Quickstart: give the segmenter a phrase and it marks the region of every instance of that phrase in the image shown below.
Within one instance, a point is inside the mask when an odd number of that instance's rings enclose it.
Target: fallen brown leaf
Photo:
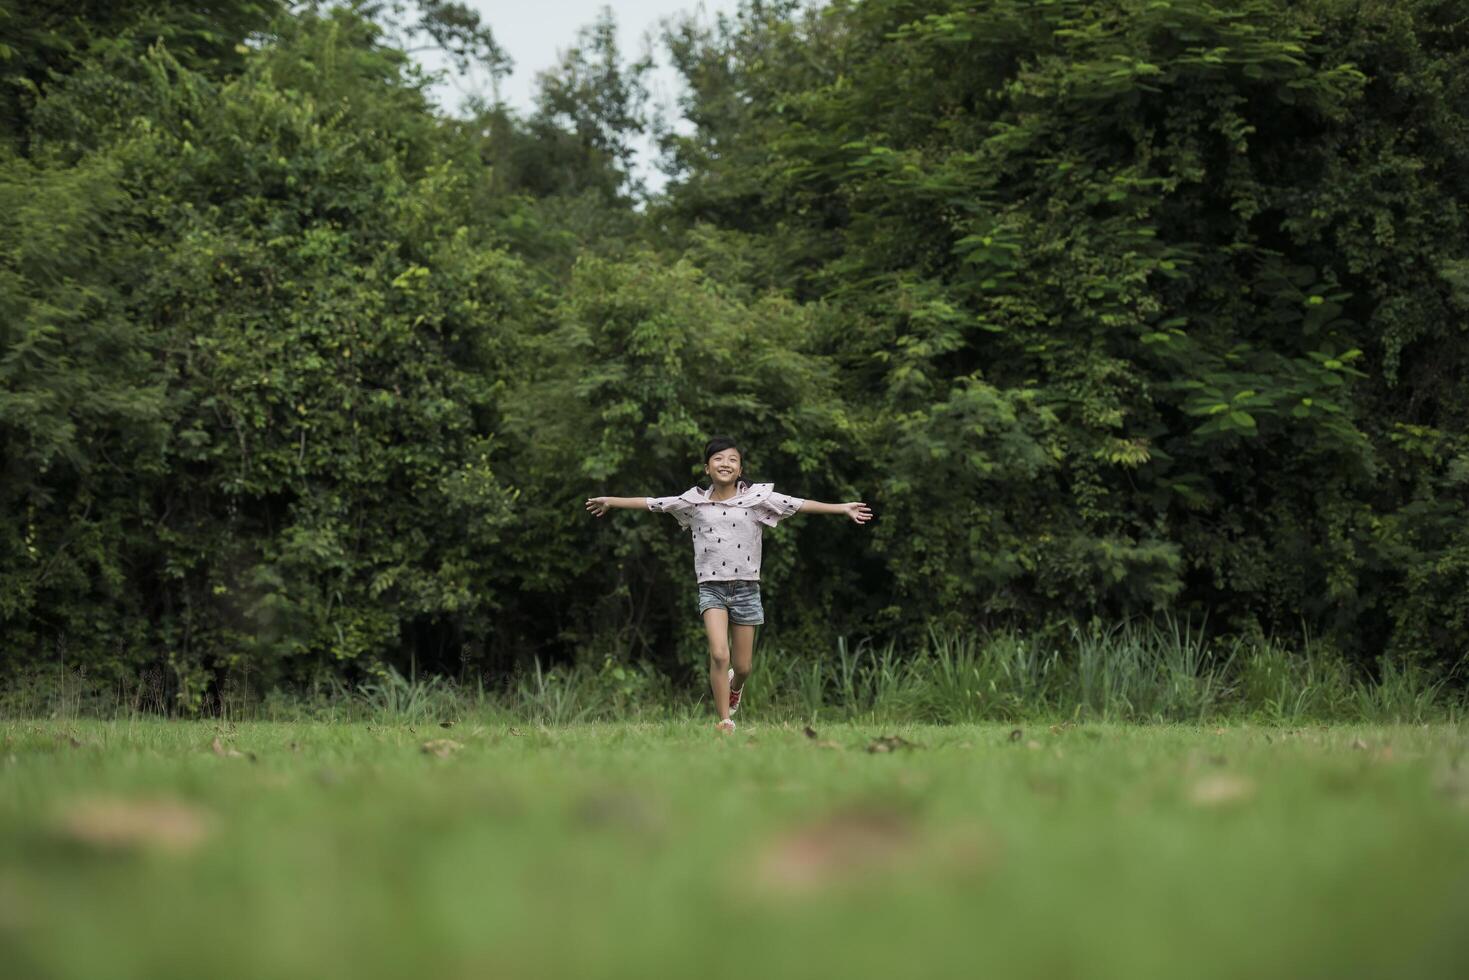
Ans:
[[[236,758],[243,757],[243,753],[231,747],[226,747],[218,736],[215,736],[211,744],[211,749],[216,756],[232,758]]]
[[[422,752],[444,758],[463,748],[462,744],[450,739],[436,739],[424,742],[421,748]]]
[[[152,849],[177,854],[188,852],[198,846],[210,833],[210,817],[203,809],[177,801],[167,799],[135,800],[96,798],[73,802],[58,818],[57,829],[63,837],[95,848],[109,850]]]
[[[1205,777],[1194,784],[1189,793],[1189,801],[1198,806],[1218,806],[1242,802],[1252,797],[1255,792],[1255,785],[1250,779],[1234,774],[1222,773]]]
[[[923,748],[917,743],[911,742],[900,736],[892,735],[880,736],[869,743],[866,750],[870,753],[886,753],[902,749]]]
[[[754,882],[771,890],[789,893],[805,893],[864,874],[896,867],[904,863],[916,849],[917,837],[909,819],[902,814],[881,810],[860,809],[841,812],[780,835],[757,854],[753,862]]]

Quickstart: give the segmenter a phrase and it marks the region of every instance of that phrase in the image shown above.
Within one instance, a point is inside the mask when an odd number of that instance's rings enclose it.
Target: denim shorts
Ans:
[[[708,608],[723,608],[728,611],[730,622],[739,625],[763,625],[764,617],[758,581],[748,580],[703,582],[699,584],[699,614],[701,618]]]

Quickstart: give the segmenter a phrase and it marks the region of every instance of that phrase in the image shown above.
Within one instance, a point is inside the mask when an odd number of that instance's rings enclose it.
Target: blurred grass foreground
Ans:
[[[415,724],[172,721],[139,717],[0,721],[0,973],[8,978],[777,976],[1208,977],[1457,977],[1469,957],[1469,769],[1463,725],[1139,726],[1110,724],[808,725],[748,718],[734,736],[713,738],[703,723],[582,724],[557,727],[446,719]]]

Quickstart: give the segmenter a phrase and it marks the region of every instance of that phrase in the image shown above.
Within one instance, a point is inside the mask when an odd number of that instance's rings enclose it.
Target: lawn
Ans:
[[[821,726],[819,731],[747,717],[736,734],[719,738],[705,724],[603,724],[550,729],[460,720],[453,727],[164,721],[0,720],[0,974],[9,977],[714,977],[1458,977],[1469,958],[1469,735],[1462,725],[1275,728],[1104,725]]]

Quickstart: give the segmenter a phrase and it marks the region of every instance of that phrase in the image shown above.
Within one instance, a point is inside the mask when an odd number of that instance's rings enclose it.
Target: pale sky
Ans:
[[[698,12],[710,23],[718,13],[732,14],[739,8],[738,0],[532,0],[511,4],[500,0],[465,0],[491,29],[498,43],[514,61],[513,73],[501,81],[500,98],[526,115],[533,108],[537,73],[557,65],[560,53],[574,45],[578,29],[593,22],[604,5],[612,9],[618,28],[619,49],[624,63],[640,58],[648,46],[644,35],[652,33],[654,59],[659,62],[648,81],[653,103],[673,113],[679,85],[678,75],[667,66],[656,42],[660,19],[683,12]],[[433,90],[443,107],[452,113],[466,96],[478,94],[490,101],[492,97],[491,81],[485,72],[476,72],[466,77],[450,76]],[[653,191],[662,185],[664,177],[652,167],[652,145],[640,149],[638,172]],[[445,66],[445,60],[434,52],[418,55],[425,67],[435,69]]]

